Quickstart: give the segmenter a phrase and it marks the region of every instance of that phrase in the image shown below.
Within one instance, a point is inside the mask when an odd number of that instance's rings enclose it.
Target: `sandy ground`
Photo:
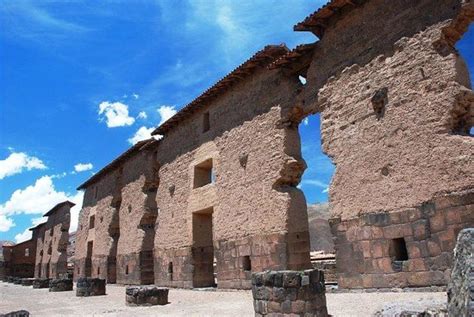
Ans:
[[[169,296],[170,303],[165,306],[141,307],[126,307],[125,302],[125,287],[113,285],[107,285],[107,295],[103,296],[81,298],[75,296],[75,291],[67,292],[49,293],[48,289],[35,289],[31,287],[9,284],[0,281],[0,314],[22,309],[28,310],[32,316],[188,316],[253,316],[252,296],[250,291],[204,291],[171,289]],[[327,293],[328,312],[334,316],[369,316],[384,307],[389,308],[400,303],[408,307],[422,307],[428,304],[446,302],[446,293],[394,292],[392,293]]]

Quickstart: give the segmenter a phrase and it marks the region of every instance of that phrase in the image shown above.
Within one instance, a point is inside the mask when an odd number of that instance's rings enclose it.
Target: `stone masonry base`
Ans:
[[[367,214],[355,219],[342,221],[338,219],[331,219],[331,225],[333,233],[336,238],[336,260],[339,287],[348,289],[363,288],[422,287],[439,285],[444,286],[449,280],[453,259],[453,251],[458,233],[464,228],[474,227],[474,189],[461,192],[440,196],[419,206],[399,211]]]
[[[254,303],[255,316],[303,316],[307,317],[316,316],[328,316],[326,305],[324,275],[322,271],[312,269],[304,271],[269,271],[252,274],[252,291]]]

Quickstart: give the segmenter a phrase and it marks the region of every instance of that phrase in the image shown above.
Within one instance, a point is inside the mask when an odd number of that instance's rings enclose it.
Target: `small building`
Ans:
[[[35,260],[36,250],[36,244],[34,239],[30,239],[30,240],[10,246],[3,246],[3,254],[5,270],[5,275],[10,276],[24,278],[30,278],[34,277]]]

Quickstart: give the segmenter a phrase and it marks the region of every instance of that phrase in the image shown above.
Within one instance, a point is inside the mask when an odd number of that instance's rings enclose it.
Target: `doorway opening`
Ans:
[[[213,224],[212,222],[213,208],[212,207],[193,213],[193,221],[192,225],[193,233],[193,243],[192,254],[194,266],[193,281],[193,287],[215,287],[216,283],[214,277],[214,257],[213,234]]]

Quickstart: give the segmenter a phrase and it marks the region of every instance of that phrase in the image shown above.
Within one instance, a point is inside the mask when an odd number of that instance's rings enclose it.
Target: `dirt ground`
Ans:
[[[169,304],[165,306],[141,307],[129,307],[125,305],[125,286],[107,285],[107,295],[103,296],[81,298],[75,296],[75,291],[67,292],[49,293],[48,289],[35,289],[31,287],[9,284],[0,281],[0,314],[22,309],[28,310],[34,316],[173,316],[253,316],[252,296],[250,291],[204,291],[171,289],[169,295]],[[422,308],[427,305],[446,303],[446,296],[444,292],[432,293],[410,292],[393,292],[389,293],[327,293],[328,312],[334,316],[369,316],[385,307],[392,315],[394,311],[393,307],[402,305],[410,310]]]

